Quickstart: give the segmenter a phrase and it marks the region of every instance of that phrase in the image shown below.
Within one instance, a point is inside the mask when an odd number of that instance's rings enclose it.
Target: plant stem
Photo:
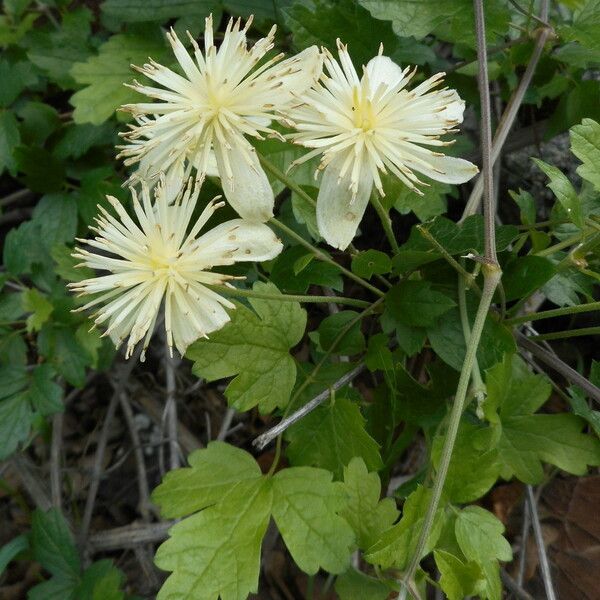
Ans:
[[[474,276],[465,269],[463,265],[458,262],[439,242],[423,224],[415,226],[422,236],[431,244],[462,277],[466,285],[472,289],[479,295],[481,295],[481,290],[475,280]]]
[[[386,236],[394,254],[397,254],[399,250],[399,246],[394,234],[392,227],[392,222],[388,212],[385,209],[375,191],[371,196],[370,200],[378,215]]]
[[[316,207],[316,202],[308,193],[303,190],[301,186],[288,177],[275,165],[263,156],[258,154],[260,162],[265,169],[285,185],[289,189],[297,194],[311,205],[311,206]]]
[[[449,467],[461,417],[466,403],[466,396],[480,339],[487,315],[498,283],[501,277],[501,270],[485,266],[484,271],[485,277],[481,300],[476,315],[462,368],[443,446],[442,453],[433,487],[431,498],[417,544],[410,563],[405,575],[405,581],[399,596],[399,600],[404,600],[406,596],[406,583],[411,581],[420,561],[428,539],[439,504]]]
[[[485,255],[482,262],[482,270],[484,278],[482,294],[468,342],[446,434],[439,464],[433,486],[431,497],[415,549],[401,585],[399,600],[405,600],[428,540],[444,487],[462,414],[465,407],[468,388],[483,328],[497,287],[503,274],[497,262],[495,243],[495,206],[493,188],[489,85],[487,73],[487,64],[483,0],[474,0],[475,21],[477,37],[477,51],[479,66],[479,87],[482,110],[482,129],[483,183],[485,242]]]
[[[323,252],[314,246],[286,225],[275,218],[272,218],[268,221],[287,235],[292,238],[315,255],[320,260],[336,267],[344,274],[348,277],[361,285],[379,297],[384,297],[385,293],[375,287],[362,278],[356,275],[338,263]]]
[[[309,303],[328,303],[343,304],[363,308],[371,307],[371,303],[362,300],[337,296],[320,296],[283,294],[269,293],[246,289],[241,289],[224,285],[203,284],[207,287],[221,294],[236,297],[243,297],[270,300]]]
[[[600,301],[575,306],[571,306],[534,313],[527,314],[511,318],[504,321],[505,325],[515,325],[532,321],[575,314],[595,311],[600,309]]]
[[[530,336],[529,339],[533,341],[538,341],[563,339],[591,335],[600,335],[600,327],[593,327],[574,329],[569,330],[536,335]]]
[[[557,252],[573,245],[579,242],[582,237],[582,232],[574,235],[567,238],[566,239],[551,246],[535,253],[535,256],[545,257],[553,254]]]

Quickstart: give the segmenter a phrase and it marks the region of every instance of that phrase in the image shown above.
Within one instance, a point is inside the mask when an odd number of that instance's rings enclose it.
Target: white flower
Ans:
[[[444,89],[430,91],[442,82],[443,73],[435,75],[410,91],[405,88],[415,73],[407,68],[403,70],[388,57],[380,55],[384,49],[363,68],[363,76],[359,78],[344,45],[338,39],[339,63],[325,50],[325,65],[327,72],[315,86],[304,94],[301,103],[291,106],[288,113],[298,132],[289,136],[297,143],[313,150],[296,162],[300,163],[320,154],[322,158],[319,166],[324,172],[317,202],[317,220],[320,233],[330,245],[344,249],[350,244],[365,211],[373,186],[383,195],[380,173],[390,172],[417,193],[422,194],[415,185],[428,185],[416,178],[415,171],[438,181],[456,184],[466,182],[478,172],[477,167],[470,162],[433,151],[423,146],[444,146],[453,142],[439,140],[441,135],[457,131],[453,128],[462,121],[464,103],[454,90]]]
[[[273,192],[254,149],[244,136],[264,139],[263,134],[282,137],[269,126],[278,111],[311,86],[320,77],[323,59],[315,46],[280,63],[283,53],[273,57],[254,68],[273,46],[275,27],[248,50],[246,36],[252,17],[241,30],[239,21],[229,21],[219,50],[214,46],[212,15],[206,19],[203,53],[189,33],[195,61],[172,30],[167,35],[185,77],[151,60],[138,70],[163,88],[145,86],[135,82],[132,88],[158,101],[125,105],[122,109],[133,113],[138,124],[122,135],[128,141],[119,156],[126,157],[125,164],[140,163],[130,182],[153,181],[160,172],[165,172],[170,185],[185,181],[192,169],[196,169],[200,180],[209,172],[212,159],[216,166],[226,198],[242,218],[264,222],[273,216]]]
[[[144,338],[144,352],[148,345],[164,298],[164,314],[167,342],[171,351],[174,344],[182,355],[193,341],[223,327],[230,319],[223,307],[234,308],[233,304],[203,284],[222,284],[233,277],[209,271],[212,267],[233,264],[238,261],[262,261],[274,258],[282,249],[281,243],[267,225],[236,219],[222,223],[198,238],[198,233],[221,203],[211,202],[189,230],[189,225],[199,191],[199,184],[193,192],[191,184],[172,203],[168,203],[164,179],[155,189],[154,203],[146,185],[142,185],[141,202],[132,188],[135,221],[116,198],[108,197],[119,218],[100,207],[102,213],[97,219],[96,238],[86,242],[100,252],[77,248],[74,256],[82,259],[82,265],[111,273],[74,283],[69,286],[81,295],[101,294],[78,310],[85,310],[93,306],[101,305],[96,314],[95,324],[109,323],[105,335],[110,335],[117,347],[128,337],[126,357],[130,357],[136,344]]]

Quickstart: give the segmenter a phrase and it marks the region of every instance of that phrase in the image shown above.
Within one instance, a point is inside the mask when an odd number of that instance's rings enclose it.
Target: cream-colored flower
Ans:
[[[380,173],[390,172],[420,195],[417,185],[428,185],[417,178],[415,171],[438,181],[456,184],[466,182],[479,171],[471,162],[430,150],[425,146],[439,147],[453,143],[438,139],[444,134],[457,131],[453,128],[462,121],[464,103],[455,91],[446,88],[431,91],[442,82],[443,73],[435,75],[408,92],[406,87],[415,73],[408,68],[403,70],[388,57],[382,55],[383,50],[363,68],[363,76],[359,78],[345,46],[338,40],[339,62],[326,50],[324,64],[327,74],[323,73],[321,81],[303,95],[302,102],[291,106],[288,114],[298,132],[289,136],[297,143],[313,150],[300,159],[296,165],[322,153],[319,169],[325,169],[317,201],[317,220],[320,233],[330,245],[343,249],[350,244],[365,211],[373,186],[383,195]]]
[[[117,347],[128,337],[126,357],[130,357],[136,344],[144,338],[144,353],[149,342],[164,298],[164,316],[167,342],[171,351],[173,344],[182,355],[193,341],[223,327],[230,319],[223,307],[234,308],[233,304],[204,284],[222,284],[233,277],[209,271],[214,267],[233,264],[238,261],[262,261],[274,258],[282,249],[281,243],[267,225],[235,219],[221,224],[199,237],[198,233],[221,203],[212,202],[205,208],[197,221],[189,228],[200,185],[193,191],[190,183],[173,202],[168,202],[164,179],[156,186],[154,203],[147,185],[142,184],[141,201],[132,188],[135,221],[116,198],[108,197],[117,214],[118,219],[101,207],[102,214],[96,219],[98,227],[91,227],[98,236],[92,240],[82,240],[98,251],[89,251],[77,247],[74,256],[82,259],[82,265],[111,273],[70,284],[71,288],[82,295],[101,294],[77,310],[84,310],[100,305],[95,316],[95,324],[109,323],[105,335],[110,335]]]
[[[122,136],[128,141],[119,156],[126,157],[125,164],[140,163],[130,182],[155,180],[159,172],[165,172],[170,186],[186,180],[192,170],[196,170],[200,180],[209,172],[211,160],[215,161],[226,198],[239,215],[245,219],[264,222],[273,216],[273,192],[254,149],[244,136],[264,139],[263,134],[279,136],[269,125],[278,112],[312,85],[320,76],[323,58],[315,46],[281,62],[283,55],[279,54],[256,66],[273,47],[275,28],[248,49],[246,37],[252,18],[241,28],[240,20],[230,20],[219,49],[214,45],[212,15],[205,20],[204,53],[190,35],[194,60],[172,29],[167,36],[184,75],[180,75],[153,61],[136,69],[163,87],[144,86],[136,82],[130,87],[158,101],[125,105],[123,109],[132,113],[138,123]]]

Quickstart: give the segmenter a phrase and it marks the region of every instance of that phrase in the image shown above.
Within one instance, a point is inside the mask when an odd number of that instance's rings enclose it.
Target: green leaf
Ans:
[[[503,268],[502,284],[504,288],[506,301],[516,300],[527,297],[536,290],[540,288],[552,278],[556,272],[555,266],[549,259],[538,256],[530,255],[512,258]]]
[[[64,12],[61,27],[44,31],[35,31],[28,39],[28,59],[35,65],[50,79],[64,89],[73,88],[75,83],[70,71],[75,62],[87,60],[91,53],[91,32],[90,23],[93,17],[92,12],[86,7],[76,7]]]
[[[302,339],[306,323],[306,313],[298,303],[250,298],[252,310],[241,304],[236,304],[236,310],[231,312],[231,321],[222,329],[212,334],[210,339],[197,341],[188,349],[186,356],[194,362],[193,371],[197,376],[203,377],[210,381],[236,375],[225,391],[229,404],[241,412],[258,405],[261,412],[270,412],[277,406],[284,407],[289,400],[296,378],[296,365],[288,351]],[[279,293],[275,285],[256,282],[253,290],[275,294]]]
[[[155,562],[159,568],[172,572],[158,594],[156,600],[165,600],[173,598],[197,597],[200,591],[204,600],[244,600],[249,593],[257,592],[260,567],[260,548],[270,517],[273,498],[272,480],[263,478],[239,482],[223,495],[220,502],[174,525],[169,531],[170,538],[160,546],[156,554]]]
[[[80,281],[84,279],[94,277],[94,271],[87,267],[76,267],[81,262],[72,256],[72,249],[64,245],[56,245],[51,250],[51,256],[54,262],[56,274],[68,282],[73,282]]]
[[[349,564],[351,548],[354,542],[354,535],[349,525],[339,514],[346,502],[343,484],[331,482],[332,474],[325,470],[306,467],[280,470],[273,478],[273,517],[288,549],[294,560],[302,570],[310,575],[314,574],[321,568],[335,574],[344,572]]]
[[[0,108],[6,108],[12,104],[26,87],[36,82],[37,78],[34,71],[34,67],[27,61],[9,62],[10,60],[0,59],[0,81],[2,81],[2,86],[0,89]]]
[[[88,123],[78,125],[72,123],[64,128],[62,136],[53,149],[53,155],[62,160],[70,158],[77,159],[84,155],[93,147],[111,144],[115,135],[114,127],[109,122],[99,126],[95,126]]]
[[[316,466],[329,470],[341,479],[344,467],[353,457],[361,457],[370,470],[378,470],[383,466],[378,445],[365,429],[365,421],[357,404],[346,398],[337,396],[331,402],[314,410],[288,430],[287,437],[290,443],[285,451],[292,464]]]
[[[62,399],[63,395],[63,390],[54,380],[55,373],[49,365],[44,363],[34,368],[31,384],[27,392],[29,400],[34,409],[44,416],[55,414],[64,410]]]
[[[481,567],[474,561],[464,562],[456,556],[443,550],[434,550],[434,556],[437,568],[440,572],[440,585],[449,600],[463,600],[479,592],[484,584],[484,577]]]
[[[536,158],[531,158],[534,162],[546,175],[551,180],[547,185],[554,193],[561,205],[567,213],[567,217],[576,225],[582,229],[584,225],[583,216],[580,200],[575,190],[570,182],[567,178],[559,169]]]
[[[22,392],[0,400],[0,460],[4,460],[15,451],[19,443],[27,438],[30,428],[32,417],[32,410],[26,394]]]
[[[359,313],[349,310],[342,310],[323,319],[318,329],[320,347],[326,351],[332,349],[334,343],[345,328],[349,326],[351,322],[356,321],[341,338],[338,342],[333,351],[335,354],[350,355],[354,355],[363,351],[365,347],[365,340],[361,330],[361,323],[359,318]]]
[[[585,473],[588,465],[595,466],[600,464],[600,442],[597,438],[580,433],[586,422],[572,414],[533,414],[547,399],[551,389],[545,377],[528,373],[521,360],[515,356],[507,356],[504,361],[487,371],[488,393],[484,409],[496,421],[495,410],[499,418],[500,437],[498,444],[499,457],[502,464],[502,476],[507,479],[514,475],[523,482],[532,484],[539,483],[544,477],[542,461],[552,464],[572,474],[581,475]]]
[[[20,143],[20,135],[16,118],[13,112],[8,110],[0,110],[0,176],[6,168],[9,172],[14,173],[16,168],[16,163],[13,156],[13,151]]]
[[[32,524],[31,544],[34,557],[45,569],[58,579],[70,581],[78,581],[80,574],[80,563],[78,553],[73,541],[72,535],[64,518],[58,509],[53,509],[43,512],[38,509],[33,513]]]
[[[434,32],[446,41],[455,41],[475,48],[475,29],[472,3],[468,0],[455,0],[451,2],[439,2],[435,0],[397,0],[393,2],[382,0],[359,0],[359,4],[366,8],[377,19],[388,20],[392,22],[392,26],[397,35],[406,37],[413,36],[419,40]],[[503,35],[506,31],[509,20],[509,11],[502,2],[492,2],[486,8],[486,27],[488,39],[493,39],[495,34]]]
[[[419,220],[423,222],[446,212],[447,208],[447,203],[446,196],[453,190],[450,185],[434,181],[428,181],[429,186],[422,189],[423,196],[417,194],[396,178],[387,177],[387,182],[384,177],[384,188],[386,192],[386,196],[390,196],[394,201],[393,206],[399,213],[404,215],[413,212]]]
[[[131,64],[142,66],[150,56],[160,63],[167,55],[162,36],[156,31],[148,27],[147,35],[127,34],[115,34],[100,47],[98,55],[90,57],[87,61],[75,63],[70,72],[76,82],[87,86],[72,95],[70,101],[74,108],[73,118],[76,124],[87,123],[99,125],[111,116],[118,107],[129,102],[139,101],[140,95],[122,84],[132,79]]]
[[[102,12],[120,22],[131,23],[156,21],[162,22],[181,17],[191,18],[200,21],[206,17],[212,12],[219,10],[221,4],[220,0],[105,0],[101,6]]]
[[[410,326],[426,327],[434,324],[437,319],[456,305],[454,301],[446,295],[431,288],[431,283],[427,281],[418,281],[408,280],[394,286],[386,295],[386,309],[395,321]]]
[[[152,499],[161,509],[161,515],[166,518],[175,518],[185,516],[219,502],[239,481],[255,479],[261,476],[261,471],[253,457],[243,450],[222,442],[210,442],[206,449],[197,450],[188,456],[189,467],[174,470],[167,473],[162,482],[153,492]]]
[[[500,472],[500,463],[498,458],[497,437],[493,429],[489,427],[484,428],[467,422],[463,420],[460,424],[444,488],[444,492],[449,501],[460,503],[472,502],[485,495],[498,479]],[[441,460],[442,448],[446,436],[439,435],[434,438],[431,452],[433,465],[437,469]]]
[[[38,337],[38,342],[40,353],[45,356],[61,375],[72,385],[76,387],[82,387],[85,383],[85,369],[91,362],[89,355],[78,342],[72,330],[67,328],[49,324],[43,327]]]
[[[480,562],[485,562],[497,559],[501,561],[512,561],[512,551],[510,545],[503,535],[504,531],[504,526],[492,513],[478,506],[468,506],[459,512],[455,525],[456,538],[463,553],[468,560]]]
[[[394,366],[394,357],[389,347],[389,339],[386,334],[381,333],[373,335],[369,338],[367,352],[364,359],[365,364],[370,371],[374,371],[378,370],[389,371],[393,370]]]
[[[376,274],[382,275],[391,271],[392,265],[390,257],[386,254],[377,250],[370,249],[353,256],[351,265],[352,271],[357,275],[364,278],[369,279]]]
[[[586,400],[585,395],[579,388],[574,387],[570,387],[569,392],[570,396],[569,401],[574,414],[586,420],[592,427],[599,438],[600,436],[600,411],[591,409]]]
[[[301,261],[306,261],[311,254],[304,248],[298,245],[285,250],[274,261],[270,279],[282,292],[304,294],[308,289],[310,285],[316,285],[328,287],[338,291],[343,290],[343,280],[338,269],[334,266],[317,260],[312,260],[305,264],[304,268],[296,272],[295,266]]]
[[[41,193],[60,191],[66,177],[64,164],[43,148],[33,147],[19,146],[14,149],[14,157],[19,171],[23,173],[26,185],[33,191]]]
[[[54,309],[52,304],[45,295],[35,288],[28,288],[21,296],[23,304],[23,312],[31,313],[27,318],[26,324],[28,333],[40,330],[42,326],[49,318]]]
[[[29,548],[29,539],[27,535],[21,534],[3,545],[0,549],[0,575],[2,575],[10,562],[18,555]]]
[[[386,600],[389,596],[390,592],[390,588],[381,581],[365,574],[353,568],[351,568],[337,577],[334,588],[340,600]]]
[[[434,58],[431,49],[412,40],[403,40],[395,36],[389,24],[377,22],[366,10],[351,0],[343,0],[333,3],[322,0],[305,0],[295,2],[288,7],[284,7],[282,11],[286,25],[292,31],[294,44],[297,48],[302,49],[314,44],[327,47],[333,51],[336,47],[336,39],[343,30],[343,41],[348,45],[355,66],[358,70],[377,54],[380,42],[384,45],[386,55],[391,57],[398,63],[413,63],[421,64]],[[377,36],[369,35],[376,30]]]
[[[42,102],[30,101],[16,111],[22,121],[20,128],[22,140],[24,145],[33,146],[43,146],[49,136],[61,126],[61,122],[57,110],[48,104]]]
[[[119,569],[115,567],[111,560],[105,559],[93,563],[83,574],[81,582],[75,593],[77,600],[124,600],[125,594],[121,589],[125,579],[124,575]]]
[[[58,244],[73,243],[77,229],[77,205],[73,196],[65,193],[57,193],[55,194],[48,194],[41,198],[34,210],[32,219],[42,227],[44,232],[44,237],[43,242],[46,248],[49,252]]]
[[[577,168],[577,173],[584,179],[592,183],[597,190],[600,190],[600,124],[592,119],[584,119],[581,124],[571,128],[570,132],[571,146],[571,151],[584,163]]]
[[[402,517],[398,523],[383,533],[380,538],[369,550],[365,557],[369,563],[379,565],[383,568],[393,567],[402,570],[406,568],[415,550],[419,535],[423,525],[425,515],[431,496],[431,490],[420,486],[405,501]],[[443,523],[443,511],[438,509],[434,518],[434,522],[422,555],[426,555],[433,549],[440,534]]]
[[[443,318],[439,319],[434,326],[427,328],[427,334],[432,347],[436,354],[445,362],[460,372],[465,355],[466,349],[459,309],[455,308],[444,314]],[[502,359],[505,353],[513,353],[517,349],[511,330],[488,315],[486,318],[477,354],[480,367],[484,369],[491,367]],[[477,305],[477,299],[471,295],[467,295],[467,308],[471,323],[473,322]]]
[[[381,492],[381,482],[376,472],[369,472],[363,459],[355,456],[344,469],[344,484],[348,499],[347,505],[340,513],[354,530],[359,548],[365,550],[372,546],[383,532],[392,526],[399,514],[395,502],[391,497],[380,500]]]

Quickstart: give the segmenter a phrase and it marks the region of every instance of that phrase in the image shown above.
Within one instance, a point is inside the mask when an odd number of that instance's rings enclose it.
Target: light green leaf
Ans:
[[[495,431],[489,427],[484,428],[467,422],[463,420],[460,424],[444,488],[444,492],[449,501],[460,503],[471,502],[480,498],[493,486],[500,474],[500,464],[496,445],[497,441]],[[438,435],[434,438],[431,452],[433,465],[437,469],[440,461],[445,436]]]
[[[550,180],[547,185],[554,193],[562,207],[566,212],[567,218],[582,229],[584,225],[581,203],[576,191],[568,179],[559,169],[536,158],[531,158],[534,162],[547,176]]]
[[[510,545],[503,535],[504,531],[504,526],[492,513],[478,506],[468,506],[458,514],[455,525],[456,538],[463,553],[468,560],[480,562],[485,562],[497,559],[503,561],[512,561],[512,551]]]
[[[423,525],[425,515],[431,496],[431,489],[420,486],[405,500],[402,517],[398,523],[383,533],[378,541],[370,548],[365,557],[368,562],[386,568],[393,567],[402,570],[406,568],[415,550],[419,535]],[[439,509],[435,515],[433,525],[423,552],[423,557],[433,549],[440,534],[444,517],[443,510]]]
[[[290,442],[286,452],[292,464],[316,466],[329,470],[341,479],[344,466],[355,457],[361,457],[369,469],[375,471],[383,467],[377,442],[365,430],[365,421],[357,404],[346,398],[336,396],[334,400],[314,410],[297,423],[290,427],[286,435]]]
[[[278,406],[283,407],[288,403],[296,377],[296,365],[288,351],[301,340],[306,324],[306,313],[297,302],[280,302],[276,300],[260,300],[253,298],[249,300],[254,311],[239,303],[235,311],[230,312],[231,320],[223,329],[212,334],[209,339],[196,341],[188,350],[185,356],[194,361],[193,373],[210,381],[236,375],[225,391],[229,404],[241,412],[258,405],[261,412],[268,413]],[[253,290],[275,294],[279,292],[273,285],[256,282]]]
[[[27,318],[26,322],[27,332],[30,333],[40,330],[42,326],[49,318],[54,309],[52,304],[45,295],[35,288],[29,288],[21,294],[23,311],[31,314]]]
[[[574,414],[583,418],[591,425],[598,437],[600,437],[600,411],[592,409],[588,404],[584,393],[578,387],[570,387],[569,392],[570,396],[569,400]]]
[[[502,467],[502,476],[507,479],[514,475],[523,482],[532,484],[539,483],[544,477],[542,461],[552,464],[572,474],[581,475],[585,473],[588,465],[593,466],[600,464],[600,442],[597,438],[581,433],[586,422],[572,414],[532,414],[548,399],[551,389],[546,377],[531,374],[521,359],[515,356],[507,356],[504,360],[486,373],[488,396],[484,405],[484,411],[499,430],[498,454]]]
[[[408,326],[426,327],[434,324],[438,318],[456,305],[454,301],[446,295],[431,288],[431,283],[427,281],[418,281],[408,280],[396,285],[386,294],[386,309],[394,320]]]
[[[77,589],[76,594],[77,600],[124,600],[125,594],[121,589],[125,578],[123,573],[113,564],[111,560],[103,559],[92,564],[83,574],[81,583]]]
[[[258,580],[260,568],[260,548],[269,521],[273,499],[272,480],[259,478],[240,482],[222,497],[221,502],[179,522],[169,530],[170,538],[160,546],[154,559],[159,568],[172,572],[158,594],[157,600],[171,600],[177,598],[200,598],[207,600],[245,600],[249,594],[258,590]]]
[[[584,179],[592,183],[597,190],[600,190],[600,124],[592,119],[584,119],[581,124],[571,128],[570,132],[571,146],[571,151],[584,163],[577,168],[577,173]]]
[[[440,573],[440,585],[449,600],[462,600],[477,593],[485,585],[484,576],[481,567],[474,561],[464,562],[456,556],[443,550],[434,550],[434,556],[436,565]]]
[[[114,35],[100,47],[98,55],[90,57],[87,61],[75,63],[70,72],[76,82],[86,86],[71,97],[70,102],[75,108],[73,115],[76,124],[87,123],[99,125],[112,116],[115,110],[123,104],[130,102],[140,101],[140,95],[122,84],[132,80],[131,63],[140,66],[146,62],[150,56],[159,62],[167,56],[165,45],[161,35],[149,27],[146,35],[122,34]]]
[[[222,442],[210,442],[206,449],[197,450],[188,456],[189,467],[170,471],[152,494],[152,500],[160,507],[162,516],[168,518],[175,518],[185,516],[219,502],[238,482],[260,478],[261,471],[253,457],[243,450]]]
[[[339,600],[385,600],[389,597],[390,591],[390,587],[378,579],[369,576],[351,567],[344,573],[338,576],[335,583],[335,590],[339,597]]]
[[[359,549],[365,550],[374,544],[382,533],[393,525],[399,514],[395,502],[391,497],[380,500],[381,492],[381,482],[376,472],[369,472],[363,460],[357,457],[352,459],[344,469],[344,484],[348,497],[348,503],[340,513],[352,527],[356,535]]]
[[[303,571],[309,574],[314,574],[321,568],[335,574],[344,572],[349,564],[351,547],[354,543],[354,534],[349,525],[339,514],[343,509],[346,501],[343,485],[339,483],[333,483],[331,473],[325,470],[306,467],[280,470],[273,478],[273,517],[288,549],[294,560]]]

